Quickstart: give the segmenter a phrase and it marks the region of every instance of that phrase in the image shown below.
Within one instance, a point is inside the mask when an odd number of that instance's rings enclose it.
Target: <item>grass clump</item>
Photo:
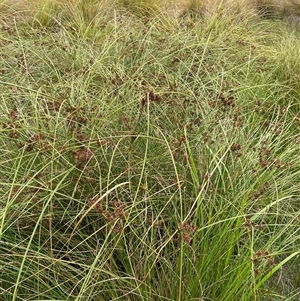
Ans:
[[[0,266],[1,296],[3,300],[229,300],[297,300],[299,296],[299,141],[299,87],[295,78],[298,71],[294,56],[288,50],[298,41],[299,35],[280,20],[262,19],[253,13],[220,9],[208,14],[184,14],[176,19],[157,8],[155,13],[142,17],[133,10],[116,5],[114,9],[85,11],[83,2],[56,3],[42,18],[40,8],[33,10],[25,19],[3,23],[0,38],[1,139],[0,216]],[[93,6],[105,8],[105,2],[94,1]]]

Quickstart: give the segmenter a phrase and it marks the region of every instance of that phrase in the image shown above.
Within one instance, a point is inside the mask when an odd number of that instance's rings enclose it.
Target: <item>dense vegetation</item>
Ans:
[[[42,5],[30,6],[17,10],[4,2],[1,7],[0,56],[0,143],[0,300],[80,300],[207,301],[299,300],[300,292],[300,202],[300,134],[299,130],[300,84],[300,36],[295,24],[287,23],[277,16],[265,18],[262,9],[220,6],[201,11],[194,0],[178,15],[174,7],[164,10],[149,1],[126,1],[115,3],[88,0],[67,2],[41,1]]]

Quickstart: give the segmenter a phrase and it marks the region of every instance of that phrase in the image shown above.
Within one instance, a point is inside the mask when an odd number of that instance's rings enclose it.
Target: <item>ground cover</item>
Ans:
[[[162,11],[154,1],[150,7],[143,1],[124,1],[109,5],[106,1],[74,2],[43,2],[42,6],[36,1],[18,11],[4,3],[1,10],[0,52],[1,130],[0,191],[0,300],[223,300],[298,300],[300,295],[299,178],[300,174],[299,93],[300,89],[299,32],[282,18],[265,18],[260,9],[216,7],[210,10],[200,10],[195,3],[178,15],[171,13],[175,7]]]

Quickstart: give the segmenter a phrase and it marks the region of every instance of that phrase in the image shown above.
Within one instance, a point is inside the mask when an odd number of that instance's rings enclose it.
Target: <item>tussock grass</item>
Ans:
[[[297,50],[299,32],[280,18],[262,18],[257,5],[244,1],[239,7],[210,5],[209,10],[203,10],[204,2],[174,3],[164,10],[165,3],[138,1],[117,1],[112,4],[105,1],[32,1],[26,8],[8,7],[8,1],[2,1],[0,84],[1,145],[0,176],[0,300],[223,300],[299,300],[299,172],[299,94]],[[183,14],[179,5],[185,5]]]

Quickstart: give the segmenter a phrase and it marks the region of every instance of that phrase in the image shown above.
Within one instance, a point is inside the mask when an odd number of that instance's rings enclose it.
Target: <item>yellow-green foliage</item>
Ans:
[[[268,11],[280,17],[295,17],[297,3],[288,2],[291,8],[261,1],[171,0],[0,0],[0,146],[0,265],[1,301],[36,300],[75,300],[79,301],[122,300],[138,301],[171,300],[259,301],[298,300],[299,294],[300,217],[299,196],[299,135],[300,53],[299,32],[293,32],[282,21],[262,18]]]

